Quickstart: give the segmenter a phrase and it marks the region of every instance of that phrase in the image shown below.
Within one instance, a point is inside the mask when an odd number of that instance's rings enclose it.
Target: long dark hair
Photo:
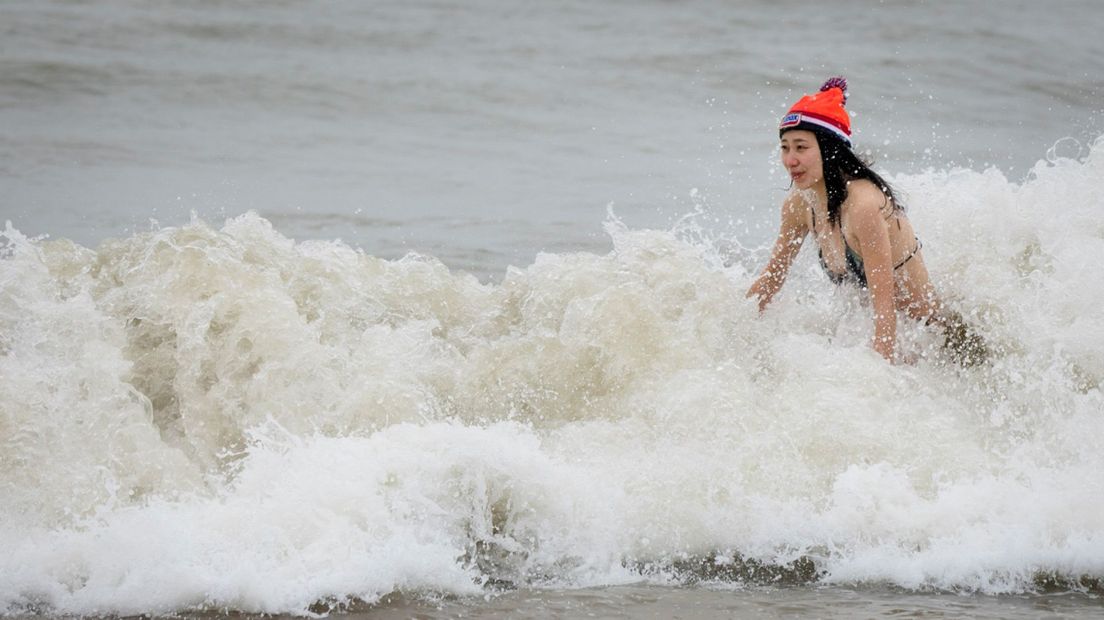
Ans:
[[[882,191],[895,210],[905,208],[897,201],[895,193],[889,183],[871,169],[868,163],[864,161],[845,143],[839,138],[827,131],[815,126],[803,126],[799,128],[810,130],[815,136],[821,153],[823,173],[827,196],[827,207],[829,224],[835,225],[839,224],[841,206],[847,197],[847,182],[862,179],[869,180]]]

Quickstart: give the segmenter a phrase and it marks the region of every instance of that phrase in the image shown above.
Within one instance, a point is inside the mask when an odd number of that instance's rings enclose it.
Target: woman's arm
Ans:
[[[797,194],[791,194],[782,205],[780,232],[773,248],[771,258],[762,272],[747,292],[747,297],[757,296],[759,300],[759,309],[761,313],[782,286],[794,259],[799,251],[808,232],[804,214],[804,203]]]
[[[871,191],[853,192],[847,209],[850,228],[856,235],[874,312],[874,333],[873,348],[892,363],[896,341],[896,318],[894,298],[895,287],[891,257],[891,247],[888,226],[880,209],[885,199],[877,188],[871,187]]]

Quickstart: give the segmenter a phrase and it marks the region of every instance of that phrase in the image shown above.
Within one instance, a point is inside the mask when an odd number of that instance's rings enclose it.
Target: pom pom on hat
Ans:
[[[851,127],[849,115],[844,107],[847,99],[847,83],[845,77],[837,76],[829,79],[824,83],[818,93],[804,96],[795,103],[781,121],[779,128],[781,132],[792,129],[819,127],[828,130],[850,146]]]
[[[843,93],[843,105],[846,105],[847,99],[847,82],[845,77],[841,76],[828,78],[820,88],[821,93],[833,88],[839,88]]]

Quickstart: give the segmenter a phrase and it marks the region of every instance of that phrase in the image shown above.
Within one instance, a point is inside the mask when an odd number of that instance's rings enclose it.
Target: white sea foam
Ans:
[[[219,231],[199,221],[106,243],[93,252],[65,241],[28,240],[8,226],[0,274],[0,610],[21,611],[148,613],[203,608],[302,613],[318,601],[374,600],[392,591],[471,594],[493,584],[594,585],[661,577],[687,558],[741,559],[782,566],[804,556],[827,583],[887,582],[906,587],[1004,592],[1031,589],[1038,574],[1104,579],[1104,397],[1104,270],[1104,144],[1097,143],[1085,159],[1040,163],[1022,184],[994,172],[948,171],[896,178],[925,243],[925,257],[944,295],[994,347],[991,364],[964,370],[943,358],[936,335],[903,319],[901,345],[919,358],[914,365],[888,366],[869,348],[870,312],[857,291],[830,286],[806,251],[777,303],[761,318],[744,295],[760,253],[721,257],[703,236],[609,226],[615,249],[608,254],[545,254],[490,286],[421,255],[386,262],[332,242],[293,243],[252,213],[231,219]]]

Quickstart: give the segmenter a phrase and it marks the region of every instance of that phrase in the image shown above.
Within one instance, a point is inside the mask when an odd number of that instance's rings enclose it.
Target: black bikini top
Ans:
[[[823,251],[818,247],[818,257],[822,268],[833,283],[838,285],[850,280],[863,288],[867,288],[867,282],[863,260],[860,254],[851,248],[841,230],[841,237],[843,241],[847,266],[847,271],[843,273],[835,272],[829,268],[823,256]],[[917,244],[912,251],[894,266],[893,270],[895,271],[902,267],[922,249],[922,244],[918,237],[914,237]],[[815,210],[809,209],[812,215],[814,235],[815,237],[815,225],[816,219]]]

